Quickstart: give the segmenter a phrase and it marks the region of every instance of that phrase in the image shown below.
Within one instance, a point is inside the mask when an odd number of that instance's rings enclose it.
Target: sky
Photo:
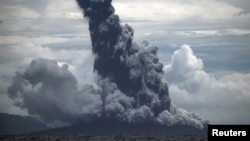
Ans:
[[[159,48],[158,53],[160,60],[164,65],[165,77],[169,85],[169,91],[172,101],[176,106],[198,114],[203,118],[215,124],[250,124],[250,113],[249,109],[250,105],[250,48],[249,44],[250,32],[250,1],[246,0],[178,0],[174,1],[168,0],[113,0],[113,4],[123,24],[129,24],[135,29],[134,41],[140,44],[145,40]],[[68,64],[70,70],[78,81],[78,85],[91,84],[95,83],[96,75],[93,71],[93,58],[87,20],[83,18],[82,13],[75,1],[45,0],[0,0],[0,7],[0,112],[24,115],[27,115],[27,110],[18,108],[14,105],[14,101],[8,97],[7,90],[11,83],[12,79],[16,72],[24,72],[33,59],[42,58],[47,58],[56,60],[61,65],[64,63]]]

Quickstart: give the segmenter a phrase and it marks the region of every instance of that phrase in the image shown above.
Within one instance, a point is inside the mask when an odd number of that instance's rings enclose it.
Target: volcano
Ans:
[[[84,17],[88,20],[94,60],[93,68],[98,76],[96,82],[97,88],[90,84],[84,86],[79,88],[76,77],[68,70],[68,64],[58,65],[57,61],[43,58],[34,59],[24,73],[16,73],[12,83],[8,89],[8,93],[10,98],[18,100],[17,106],[27,110],[30,115],[37,117],[44,122],[55,127],[62,126],[69,126],[55,129],[43,133],[139,133],[200,133],[205,131],[208,122],[204,120],[196,114],[188,112],[186,110],[175,107],[171,100],[168,89],[168,84],[164,77],[163,65],[160,61],[157,55],[158,48],[146,42],[139,44],[133,41],[134,29],[130,26],[126,24],[121,24],[119,16],[115,14],[115,10],[112,4],[112,0],[77,0],[78,5],[82,9]]]

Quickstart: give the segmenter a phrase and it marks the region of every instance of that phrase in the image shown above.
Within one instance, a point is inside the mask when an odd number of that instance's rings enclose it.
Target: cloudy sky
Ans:
[[[122,23],[131,25],[135,31],[135,42],[141,43],[144,39],[151,43],[150,44],[158,46],[159,50],[158,54],[162,63],[164,64],[165,76],[169,84],[170,97],[176,106],[198,114],[212,123],[243,124],[250,123],[250,52],[250,0],[244,0],[158,0],[113,0],[114,6],[121,19]],[[45,0],[0,0],[0,112],[25,115],[28,113],[18,108],[13,105],[14,101],[9,98],[6,93],[8,87],[11,83],[12,79],[16,72],[23,72],[30,63],[32,59],[41,58],[47,58],[56,60],[60,65],[67,62],[69,69],[77,79],[79,85],[94,83],[95,79],[95,74],[93,74],[93,59],[87,21],[82,18],[82,14],[75,1]]]

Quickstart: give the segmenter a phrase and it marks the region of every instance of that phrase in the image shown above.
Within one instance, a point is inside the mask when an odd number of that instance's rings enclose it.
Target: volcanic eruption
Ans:
[[[60,124],[75,124],[79,122],[94,122],[98,121],[98,123],[104,119],[114,119],[120,122],[129,124],[151,122],[160,125],[168,126],[175,125],[187,125],[203,129],[207,122],[202,120],[199,116],[194,113],[190,113],[182,109],[178,109],[173,105],[169,96],[167,81],[164,78],[163,64],[159,60],[157,55],[158,47],[150,45],[147,41],[140,44],[133,42],[134,31],[132,27],[126,24],[122,26],[119,16],[115,14],[114,8],[111,4],[112,0],[77,0],[79,7],[83,10],[84,16],[89,20],[89,29],[92,45],[92,51],[95,57],[94,64],[94,70],[100,76],[96,83],[100,88],[96,88],[89,84],[82,87],[78,88],[76,79],[68,69],[68,65],[58,66],[56,61],[52,60],[39,58],[32,61],[28,69],[23,73],[16,73],[12,84],[8,90],[9,97],[13,99],[17,99],[16,105],[27,110],[30,115],[36,116],[49,124],[59,125]]]

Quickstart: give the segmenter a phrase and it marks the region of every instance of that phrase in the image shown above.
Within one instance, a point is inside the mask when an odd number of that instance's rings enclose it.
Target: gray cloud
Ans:
[[[1,0],[1,6],[4,5],[20,6],[21,6],[32,9],[38,12],[43,12],[45,9],[48,3],[48,0],[41,0],[37,1],[29,0]]]
[[[224,2],[227,3],[234,5],[243,9],[248,13],[250,12],[250,9],[248,5],[250,4],[250,2],[246,0],[240,0],[242,1],[234,0],[219,0]]]
[[[25,74],[16,73],[12,85],[8,89],[8,93],[10,98],[15,99],[21,99],[15,104],[23,108],[27,109],[29,114],[39,116],[43,121],[54,124],[58,122],[61,123],[73,123],[81,118],[82,121],[84,118],[93,114],[100,112],[101,103],[101,99],[100,95],[97,95],[98,91],[91,86],[87,85],[84,86],[84,90],[78,90],[77,82],[74,76],[69,72],[67,68],[68,66],[64,64],[62,67],[59,67],[55,61],[46,59],[38,59],[32,61],[29,68],[23,73]]]

